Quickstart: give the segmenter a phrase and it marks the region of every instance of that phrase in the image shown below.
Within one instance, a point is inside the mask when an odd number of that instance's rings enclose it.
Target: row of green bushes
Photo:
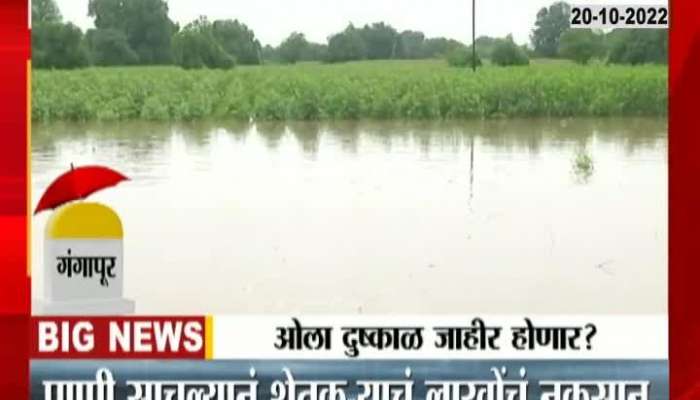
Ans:
[[[313,120],[336,119],[441,119],[546,116],[665,115],[667,106],[667,74],[664,66],[590,66],[533,64],[529,69],[484,67],[479,74],[468,74],[439,62],[413,61],[373,61],[335,65],[303,64],[295,66],[265,66],[243,67],[232,70],[184,70],[172,67],[99,68],[70,71],[36,71],[32,81],[32,119],[39,121],[76,120],[125,120],[129,119],[186,120],[219,117],[247,120]]]
[[[608,33],[586,29],[569,29],[562,34],[559,41],[558,56],[563,59],[568,59],[580,64],[586,64],[592,59],[596,59],[613,64],[626,64],[635,65],[651,63],[663,64],[667,62],[668,42],[668,34],[666,30],[658,29],[638,29],[614,30]],[[528,49],[517,45],[513,42],[512,37],[508,36],[504,39],[494,39],[488,43],[489,58],[493,64],[502,66],[511,65],[529,65]],[[472,47],[461,47],[455,49],[448,54],[447,61],[451,66],[459,67],[472,66]],[[484,54],[477,45],[477,54],[476,65],[480,66],[482,62],[480,55]]]
[[[529,58],[525,49],[517,45],[510,34],[504,39],[495,39],[493,46],[490,50],[490,61],[494,64],[500,66],[516,66],[529,64]],[[462,47],[451,50],[447,56],[447,61],[450,66],[456,67],[481,66],[482,62],[478,52],[474,52],[472,47]]]

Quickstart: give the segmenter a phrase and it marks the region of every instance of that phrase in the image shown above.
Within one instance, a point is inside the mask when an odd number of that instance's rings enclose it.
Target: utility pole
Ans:
[[[475,33],[475,1],[477,0],[472,0],[472,68],[475,73],[476,69],[476,54]]]

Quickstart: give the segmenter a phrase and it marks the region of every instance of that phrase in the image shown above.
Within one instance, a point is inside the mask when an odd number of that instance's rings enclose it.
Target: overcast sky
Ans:
[[[377,21],[385,21],[399,30],[411,29],[423,31],[428,37],[442,36],[466,42],[471,39],[471,1],[467,0],[246,0],[168,0],[171,18],[182,26],[201,15],[214,19],[238,19],[249,26],[263,44],[277,45],[293,31],[304,32],[309,40],[325,43],[328,36],[343,29],[350,22],[358,26]],[[519,44],[529,43],[529,35],[534,23],[537,11],[555,0],[477,0],[477,36],[484,35],[501,37],[511,33]],[[84,29],[93,27],[92,19],[87,16],[87,0],[56,0],[66,21],[70,21]],[[634,0],[634,4],[666,4],[664,0]],[[571,2],[577,4],[593,3],[597,4],[614,3],[610,1],[601,0],[595,1],[584,0]]]

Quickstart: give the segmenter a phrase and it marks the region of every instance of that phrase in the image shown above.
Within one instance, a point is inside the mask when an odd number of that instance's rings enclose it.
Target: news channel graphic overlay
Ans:
[[[121,219],[116,211],[106,204],[84,201],[91,194],[114,186],[130,178],[115,170],[103,165],[90,165],[76,166],[71,163],[69,169],[54,179],[43,192],[34,211],[34,215],[44,212],[49,214],[44,233],[43,281],[37,297],[33,299],[33,309],[36,314],[61,315],[129,314],[135,311],[135,303],[123,296],[124,278],[124,231]]]
[[[530,399],[553,400],[607,399],[624,400],[668,399],[668,383],[667,362],[663,360],[500,360],[496,361],[484,360],[312,360],[294,361],[254,359],[250,360],[198,361],[192,360],[170,361],[33,361],[31,367],[31,398],[38,400],[52,399],[137,400],[425,400],[525,400]]]
[[[419,400],[514,399],[666,399],[668,390],[666,316],[471,316],[432,317],[338,316],[286,316],[116,317],[34,317],[31,373],[31,399],[117,399],[348,400]]]
[[[481,316],[410,317],[390,316],[292,316],[288,317],[272,316],[130,317],[34,317],[33,322],[33,341],[32,358],[43,359],[105,358],[275,359],[495,359],[667,359],[667,316]]]
[[[115,211],[106,205],[92,202],[79,202],[65,205],[54,211],[46,224],[44,246],[44,276],[42,288],[37,299],[33,299],[36,314],[66,315],[119,314],[133,313],[135,305],[133,301],[124,297],[123,230],[121,219]]]
[[[653,29],[666,29],[669,25],[669,10],[667,5],[571,5],[570,22],[571,28],[618,29],[636,29],[640,28]]]
[[[130,399],[340,400],[485,399],[578,399],[582,398],[663,399],[668,387],[666,316],[481,316],[408,317],[362,316],[288,316],[112,317],[35,317],[33,323],[32,374],[32,399]]]

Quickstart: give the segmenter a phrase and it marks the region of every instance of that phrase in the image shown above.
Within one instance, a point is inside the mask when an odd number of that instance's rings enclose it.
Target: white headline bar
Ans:
[[[663,315],[641,316],[474,316],[214,316],[213,321],[213,359],[667,359],[667,317]]]

